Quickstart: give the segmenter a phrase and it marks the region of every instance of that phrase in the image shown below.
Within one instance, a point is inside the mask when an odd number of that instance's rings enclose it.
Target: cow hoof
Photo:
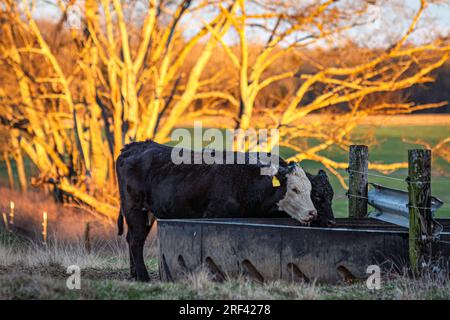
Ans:
[[[141,277],[137,277],[137,281],[140,282],[149,282],[150,280],[149,276],[143,276]]]
[[[140,274],[138,273],[136,278],[137,280],[138,281],[143,282],[147,282],[151,279],[150,278],[147,272],[144,272]]]

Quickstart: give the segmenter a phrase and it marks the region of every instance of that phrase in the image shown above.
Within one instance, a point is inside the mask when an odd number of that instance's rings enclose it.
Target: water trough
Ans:
[[[315,279],[320,282],[332,283],[367,278],[366,270],[369,265],[377,264],[385,271],[397,271],[408,264],[408,229],[369,218],[357,219],[337,219],[337,227],[325,228],[302,226],[294,219],[230,219],[158,220],[158,227],[161,279],[167,281],[177,280],[203,266],[211,272],[217,280],[243,275],[260,282],[279,279],[294,281],[311,281]],[[444,228],[440,236],[439,249],[440,255],[446,259],[450,258],[450,244],[441,241],[450,242],[450,219],[439,219]]]

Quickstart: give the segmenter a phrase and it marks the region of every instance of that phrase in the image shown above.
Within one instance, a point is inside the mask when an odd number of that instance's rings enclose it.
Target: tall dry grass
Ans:
[[[10,188],[0,187],[0,212],[5,212],[8,217],[10,212],[10,203],[14,201],[14,223],[11,227],[19,233],[35,240],[42,239],[42,233],[43,211],[47,212],[48,238],[54,240],[75,242],[84,240],[87,224],[89,224],[89,236],[92,241],[114,239],[117,233],[114,221],[103,218],[88,209],[74,205],[65,205],[55,202],[52,196],[39,191],[33,191],[21,192],[9,189]],[[3,220],[0,225],[4,225]]]
[[[83,208],[70,207],[55,202],[51,196],[38,192],[29,191],[24,193],[0,187],[0,212],[5,212],[9,221],[10,201],[14,201],[14,224],[5,225],[2,218],[0,222],[0,274],[6,274],[17,271],[40,273],[62,272],[70,265],[77,265],[83,269],[103,269],[116,270],[123,269],[128,270],[129,265],[127,244],[124,237],[118,237],[115,223],[103,219]],[[146,259],[152,259],[157,257],[155,230],[154,229],[146,242]],[[48,212],[48,240],[44,244],[42,234],[42,211]],[[86,227],[89,223],[89,236],[86,235]]]
[[[425,272],[421,277],[411,278],[406,273],[382,275],[381,290],[369,290],[363,280],[348,284],[328,285],[314,281],[304,282],[271,281],[263,283],[254,282],[243,276],[231,277],[220,283],[213,280],[212,275],[204,268],[186,274],[182,281],[165,283],[158,280],[157,265],[157,253],[155,243],[148,245],[145,251],[147,264],[152,278],[151,283],[141,283],[128,281],[128,259],[125,241],[106,241],[101,245],[94,245],[88,253],[82,243],[68,242],[50,242],[45,246],[40,243],[21,239],[13,234],[0,232],[0,299],[127,299],[131,298],[148,299],[292,299],[308,300],[329,299],[450,299],[450,283],[447,269],[436,272]],[[66,289],[65,282],[67,278],[66,267],[73,264],[79,265],[82,271],[82,290],[75,292]]]
[[[56,268],[65,269],[71,265],[76,265],[83,269],[106,269],[111,270],[128,269],[129,265],[128,249],[126,241],[123,237],[96,241],[88,251],[83,241],[70,241],[53,239],[45,244],[21,236],[13,233],[0,230],[0,270],[3,266],[4,271],[25,270],[37,270],[45,272],[47,268]],[[145,254],[145,260],[156,259],[157,255],[157,247],[156,240],[151,239],[146,243]]]
[[[257,283],[244,277],[230,278],[219,284],[213,281],[207,270],[201,269],[187,275],[181,282],[185,287],[193,291],[196,299],[235,299],[239,300],[246,299],[289,299],[310,300],[335,299],[390,300],[421,300],[450,299],[450,287],[449,270],[444,268],[439,271],[424,271],[420,277],[411,277],[406,270],[400,274],[382,274],[381,287],[378,291],[368,289],[364,280],[357,281],[351,284],[343,283],[332,285],[314,282],[303,282],[270,281],[263,283]]]

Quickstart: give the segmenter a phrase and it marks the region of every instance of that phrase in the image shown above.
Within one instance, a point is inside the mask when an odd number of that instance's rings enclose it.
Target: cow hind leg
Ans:
[[[149,275],[146,268],[143,255],[143,251],[145,240],[146,239],[132,239],[130,243],[130,248],[131,254],[134,264],[134,268],[136,275],[136,279],[139,281],[148,281],[150,280]]]
[[[147,215],[140,210],[133,213],[130,217],[127,222],[129,226],[129,234],[128,241],[130,253],[130,268],[132,276],[135,274],[137,281],[147,281],[150,279],[145,265],[143,251],[144,246],[146,238],[150,230],[150,227],[147,223]]]

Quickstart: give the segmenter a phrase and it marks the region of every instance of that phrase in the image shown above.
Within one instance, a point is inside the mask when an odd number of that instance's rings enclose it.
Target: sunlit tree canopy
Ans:
[[[51,2],[0,0],[0,121],[6,141],[1,150],[5,159],[11,156],[17,162],[21,184],[27,186],[22,157],[27,156],[39,170],[39,177],[33,177],[33,183],[49,185],[90,206],[106,216],[117,216],[118,198],[114,166],[116,158],[126,143],[151,139],[161,143],[168,142],[173,128],[192,126],[193,120],[202,120],[205,126],[225,128],[277,128],[280,133],[280,145],[293,150],[292,161],[313,160],[321,163],[345,183],[336,170],[348,166],[321,153],[332,146],[345,147],[352,143],[352,132],[366,116],[382,114],[404,114],[445,105],[445,100],[421,105],[409,100],[404,90],[433,80],[433,72],[448,62],[450,51],[448,24],[436,17],[436,12],[448,10],[449,4],[444,1],[391,1],[303,1],[287,0],[217,1],[187,0],[165,1],[76,0]],[[406,162],[394,163],[370,163],[372,169],[388,171],[407,167]],[[308,116],[318,113],[323,116],[312,119]]]

